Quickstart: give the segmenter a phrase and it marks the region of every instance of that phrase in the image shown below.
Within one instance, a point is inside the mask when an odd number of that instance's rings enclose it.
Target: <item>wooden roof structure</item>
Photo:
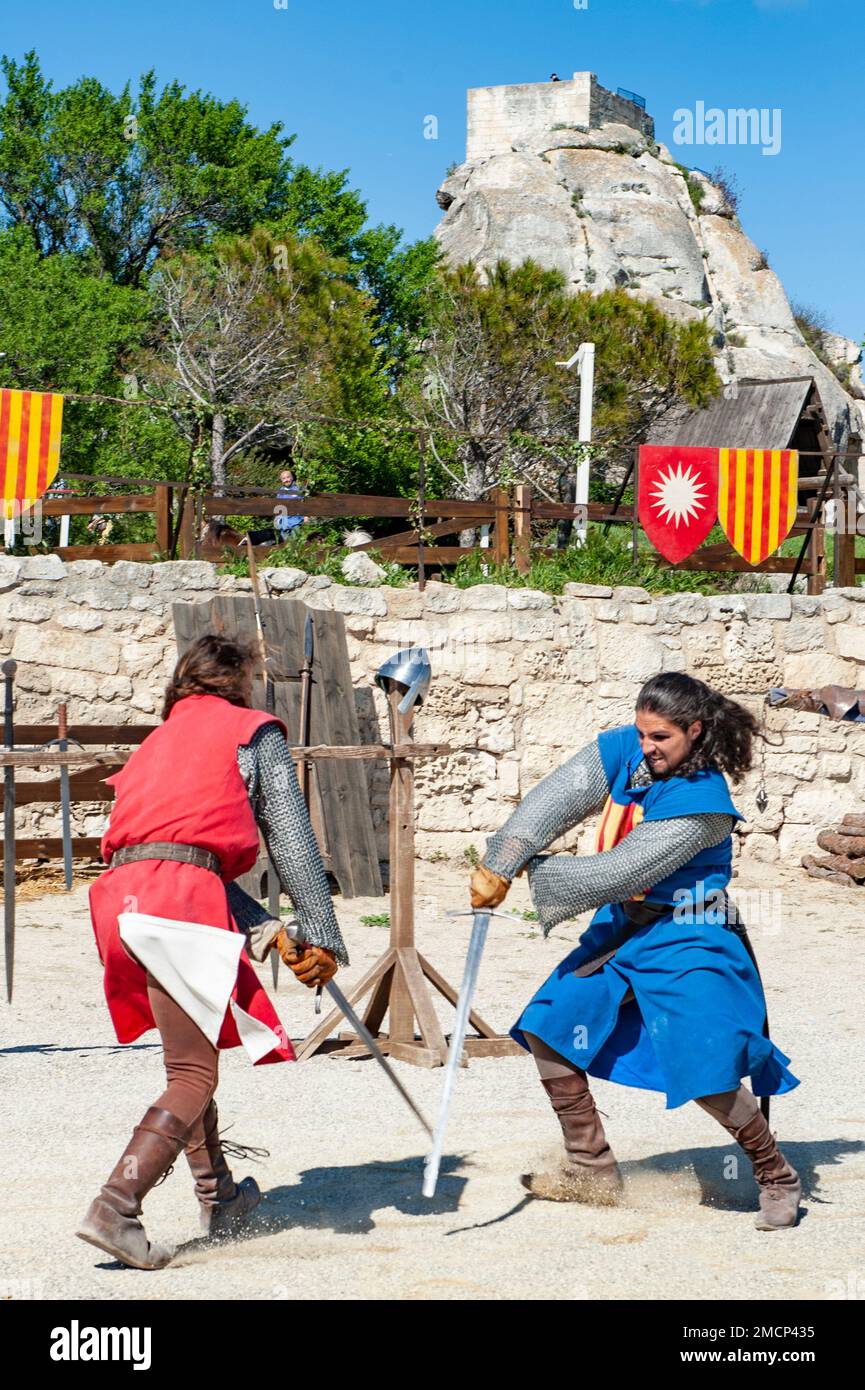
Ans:
[[[835,449],[829,423],[814,377],[803,376],[766,380],[748,379],[736,381],[735,390],[727,388],[702,409],[684,415],[668,416],[649,439],[651,443],[674,443],[687,446],[778,449],[797,449],[800,453],[799,478],[813,478],[825,474]]]

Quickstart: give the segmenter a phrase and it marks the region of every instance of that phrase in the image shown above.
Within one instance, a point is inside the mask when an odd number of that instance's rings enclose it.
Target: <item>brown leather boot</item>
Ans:
[[[189,1126],[172,1112],[151,1106],[133,1132],[133,1136],[100,1194],[92,1203],[76,1235],[105,1251],[123,1264],[140,1269],[158,1269],[168,1264],[175,1251],[149,1242],[139,1218],[143,1198],[174,1163],[188,1136]]]
[[[533,1195],[548,1200],[577,1201],[598,1205],[615,1205],[619,1202],[624,1186],[620,1170],[607,1141],[584,1071],[578,1069],[566,1076],[541,1079],[562,1128],[567,1161],[559,1172],[523,1175],[521,1182]]]
[[[759,1190],[760,1213],[754,1222],[757,1230],[773,1230],[797,1225],[801,1183],[797,1173],[785,1159],[779,1148],[764,1116],[759,1111],[750,1121],[735,1133],[736,1139],[751,1159]]]
[[[195,1190],[200,1206],[200,1218],[202,1231],[211,1238],[232,1234],[246,1219],[261,1201],[261,1192],[254,1178],[248,1177],[236,1184],[227,1163],[218,1131],[218,1114],[215,1100],[211,1101],[190,1136],[192,1141],[186,1149],[186,1156],[195,1181]],[[243,1146],[232,1145],[234,1152],[241,1150]]]
[[[784,1158],[760,1109],[757,1101],[746,1088],[740,1086],[739,1091],[699,1099],[697,1103],[722,1124],[746,1152],[751,1161],[759,1190],[760,1211],[754,1223],[758,1230],[773,1230],[797,1225],[801,1183],[797,1173]],[[754,1112],[742,1123],[742,1115],[747,1108]],[[730,1113],[730,1104],[736,1108]]]

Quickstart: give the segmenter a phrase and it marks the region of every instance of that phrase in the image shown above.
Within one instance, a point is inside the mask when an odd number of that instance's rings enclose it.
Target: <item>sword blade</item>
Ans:
[[[455,1023],[451,1037],[440,1105],[432,1149],[425,1162],[422,1192],[425,1197],[431,1198],[435,1195],[457,1069],[460,1063],[470,1012],[491,915],[489,911],[476,911],[473,916],[473,924],[456,1011]]]
[[[4,771],[4,941],[7,1002],[11,1003],[13,988],[15,933],[15,881],[16,865],[15,842],[15,792],[14,769],[7,767]]]
[[[62,845],[65,885],[67,890],[71,890],[73,885],[72,844],[71,839],[71,806],[69,772],[68,767],[62,767],[60,771]],[[61,751],[65,751],[61,744]]]
[[[433,1132],[429,1123],[409,1093],[395,1073],[373,1037],[339,988],[331,980],[326,987],[334,1002],[376,1060],[413,1114],[421,1124],[429,1137],[433,1138]]]
[[[279,881],[272,861],[268,858],[267,880],[268,892],[268,910],[272,918],[278,921],[280,920],[280,902]],[[279,969],[280,959],[279,952],[275,948],[270,951],[270,958],[274,991],[278,988]]]

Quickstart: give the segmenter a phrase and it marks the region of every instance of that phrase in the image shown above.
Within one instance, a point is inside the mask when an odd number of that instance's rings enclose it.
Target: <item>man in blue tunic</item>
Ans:
[[[481,865],[472,876],[472,907],[498,906],[516,875],[526,868],[532,897],[545,935],[554,925],[597,907],[588,929],[531,1000],[511,1032],[516,1041],[531,1051],[564,1135],[567,1164],[562,1174],[527,1174],[523,1182],[536,1197],[614,1203],[622,1191],[622,1180],[588,1086],[587,1074],[666,1094],[669,1109],[693,1099],[729,1131],[750,1157],[759,1189],[758,1230],[796,1225],[801,1188],[797,1174],[779,1151],[756,1097],[784,1093],[800,1083],[787,1068],[788,1059],[763,1032],[766,1013],[761,981],[724,892],[731,876],[732,831],[740,815],[731,800],[724,773],[737,783],[750,766],[757,722],[748,710],[682,672],[654,676],[638,693],[634,724],[604,732],[534,788],[489,843]],[[595,856],[545,855],[540,852],[587,816],[601,812]]]

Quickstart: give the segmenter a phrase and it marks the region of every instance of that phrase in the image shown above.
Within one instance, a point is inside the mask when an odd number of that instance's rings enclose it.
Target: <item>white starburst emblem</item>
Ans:
[[[705,506],[704,485],[688,464],[686,472],[681,462],[674,468],[670,466],[665,475],[658,477],[652,485],[654,495],[652,505],[660,511],[665,522],[673,521],[677,528],[681,522],[690,522]]]

